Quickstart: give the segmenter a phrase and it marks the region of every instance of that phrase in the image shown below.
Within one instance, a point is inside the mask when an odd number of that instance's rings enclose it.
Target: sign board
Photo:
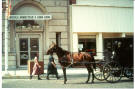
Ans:
[[[10,15],[9,19],[7,20],[48,20],[52,19],[52,15]]]

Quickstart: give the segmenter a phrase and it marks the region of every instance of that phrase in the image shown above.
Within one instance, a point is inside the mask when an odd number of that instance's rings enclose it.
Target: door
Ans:
[[[18,40],[18,44],[19,44],[18,48],[18,52],[17,59],[18,59],[17,63],[19,66],[22,65],[27,65],[27,61],[29,60],[33,60],[34,58],[36,53],[40,54],[39,55],[39,59],[43,59],[42,58],[41,54],[42,55],[41,47],[42,49],[41,40],[41,36],[39,35],[33,35],[29,34],[31,35],[27,35],[23,34],[25,35],[19,35]]]

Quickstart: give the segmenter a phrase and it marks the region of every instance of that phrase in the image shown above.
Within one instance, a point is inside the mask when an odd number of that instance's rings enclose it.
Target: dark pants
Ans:
[[[55,74],[57,79],[59,79],[57,71]],[[47,71],[47,79],[49,79],[50,72],[49,74]]]

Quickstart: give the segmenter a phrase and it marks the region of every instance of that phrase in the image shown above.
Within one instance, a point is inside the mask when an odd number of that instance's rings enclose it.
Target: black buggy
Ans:
[[[102,81],[102,80],[106,80],[107,82],[114,83],[120,81],[122,77],[126,77],[130,79],[133,79],[133,73],[134,75],[133,68],[133,38],[118,38],[112,39],[114,38],[109,38],[105,40],[110,40],[106,41],[107,43],[105,43],[106,45],[106,49],[104,51],[104,59],[105,60],[96,62],[96,70],[94,72],[95,78]],[[112,44],[108,44],[108,42],[110,42],[108,41],[111,41]]]

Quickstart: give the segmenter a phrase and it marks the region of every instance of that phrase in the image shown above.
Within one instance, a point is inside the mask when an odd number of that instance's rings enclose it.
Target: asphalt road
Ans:
[[[50,80],[46,80],[46,78],[42,78],[42,80],[32,79],[33,80],[27,79],[3,79],[2,82],[2,88],[133,88],[134,84],[133,81],[126,78],[122,78],[120,82],[116,83],[109,83],[105,81],[100,81],[95,79],[94,84],[91,84],[90,82],[86,84],[85,82],[87,78],[87,75],[79,74],[81,75],[67,75],[67,80],[68,78],[67,84],[64,84],[63,81],[63,77],[61,76],[62,77],[58,80],[54,77],[56,76],[50,76]]]

